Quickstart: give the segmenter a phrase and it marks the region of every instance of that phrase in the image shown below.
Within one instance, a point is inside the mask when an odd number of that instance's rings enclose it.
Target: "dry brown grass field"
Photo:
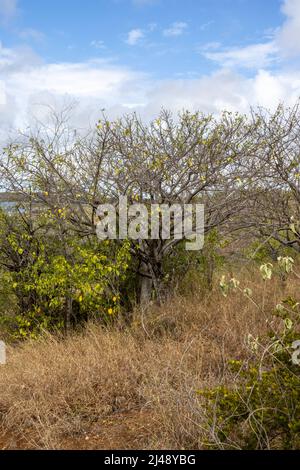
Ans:
[[[8,360],[6,366],[0,366],[0,449],[202,449],[209,431],[203,410],[197,397],[197,389],[221,383],[226,378],[228,358],[245,359],[250,355],[247,339],[249,333],[255,336],[263,334],[272,318],[271,311],[283,297],[294,296],[299,289],[299,280],[291,278],[287,285],[275,278],[266,284],[256,272],[251,270],[238,275],[241,282],[251,288],[260,304],[264,303],[263,311],[259,310],[240,293],[236,291],[224,299],[216,282],[212,291],[204,296],[195,284],[192,296],[179,296],[161,306],[152,305],[144,312],[136,311],[131,327],[121,325],[110,329],[91,324],[83,331],[72,334],[66,339],[45,334],[43,338],[8,347]]]

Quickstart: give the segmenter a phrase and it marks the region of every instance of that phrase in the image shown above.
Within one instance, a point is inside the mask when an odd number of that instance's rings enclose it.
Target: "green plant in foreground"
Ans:
[[[273,312],[275,320],[270,327],[269,335],[261,338],[254,338],[249,334],[248,342],[252,352],[252,358],[248,361],[233,360],[228,363],[229,380],[220,386],[212,389],[197,391],[206,414],[206,427],[207,431],[204,446],[211,448],[264,449],[300,449],[300,367],[295,347],[299,347],[300,333],[300,303],[295,299],[289,297],[276,306]],[[222,291],[227,295],[231,289],[241,289],[237,280],[232,279],[228,282],[222,277],[221,284]],[[293,261],[290,257],[286,259],[278,258],[279,269],[284,269],[287,274],[293,271]],[[271,278],[273,271],[271,265],[263,265],[260,270],[263,277],[266,281]],[[244,289],[245,296],[251,297]]]

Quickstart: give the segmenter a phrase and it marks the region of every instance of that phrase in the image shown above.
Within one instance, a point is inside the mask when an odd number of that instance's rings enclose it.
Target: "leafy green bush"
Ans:
[[[81,244],[77,245],[74,241],[69,246],[68,256],[56,254],[50,256],[42,250],[31,266],[13,275],[15,289],[19,291],[19,295],[31,296],[35,300],[29,310],[16,318],[18,326],[18,336],[35,336],[37,328],[50,329],[54,327],[59,328],[67,328],[89,318],[99,318],[107,320],[118,312],[120,307],[120,300],[118,284],[124,277],[128,267],[129,258],[128,243],[124,243],[120,248],[115,249],[115,253],[105,254],[102,244],[92,246]]]
[[[67,330],[91,318],[108,322],[119,313],[123,302],[120,293],[130,263],[129,242],[125,241],[121,244],[108,240],[100,242],[95,238],[82,238],[71,232],[60,233],[57,225],[48,213],[35,213],[33,218],[27,213],[0,214],[0,263],[3,267],[2,278],[2,286],[0,290],[0,312],[1,324],[5,325],[15,339],[30,337],[35,338],[41,330]],[[9,299],[14,308],[14,313],[5,306],[5,299]]]

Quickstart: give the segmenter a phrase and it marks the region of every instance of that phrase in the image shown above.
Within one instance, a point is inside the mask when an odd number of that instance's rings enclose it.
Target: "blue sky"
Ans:
[[[16,47],[25,43],[29,45],[47,62],[70,62],[85,61],[91,58],[107,59],[145,71],[157,78],[167,78],[185,75],[207,73],[217,66],[201,54],[201,48],[209,44],[223,48],[249,45],[263,40],[270,31],[282,25],[283,15],[280,10],[281,0],[97,0],[19,0],[14,20],[1,24],[1,41],[7,47]]]
[[[91,122],[103,107],[114,116],[136,108],[143,117],[152,117],[162,105],[173,109],[198,108],[208,112],[218,112],[224,107],[245,111],[249,105],[261,104],[271,108],[279,101],[290,102],[300,96],[300,0],[42,0],[0,0],[0,125],[4,133],[9,127],[24,126],[35,114],[44,116],[43,105],[62,107],[67,102],[76,101],[76,124],[83,125],[85,121]]]

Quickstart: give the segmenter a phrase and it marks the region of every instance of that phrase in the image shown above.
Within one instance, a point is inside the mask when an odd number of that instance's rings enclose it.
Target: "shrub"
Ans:
[[[198,390],[201,403],[206,409],[206,425],[207,431],[205,447],[213,447],[251,449],[268,449],[272,448],[293,449],[300,449],[300,365],[298,359],[298,351],[292,350],[300,344],[295,341],[300,339],[300,303],[289,297],[275,307],[273,314],[273,320],[269,323],[270,333],[261,338],[255,338],[249,335],[248,342],[252,352],[251,358],[247,361],[239,360],[231,360],[228,365],[230,374],[221,385],[211,389]],[[288,273],[293,270],[293,261],[290,257],[286,259],[278,258],[278,267]],[[263,265],[260,270],[265,280],[270,279],[272,271],[270,266]],[[239,288],[239,283],[231,281],[235,288]],[[223,289],[229,286],[223,280],[222,285]]]
[[[126,240],[121,244],[108,240],[100,242],[96,239],[83,238],[73,233],[60,233],[49,213],[19,213],[17,211],[10,214],[2,214],[0,218],[0,242],[1,246],[0,263],[3,267],[2,286],[0,293],[1,323],[5,325],[15,339],[34,338],[43,330],[62,330],[69,331],[71,327],[91,319],[100,319],[107,322],[119,313],[121,309],[120,287],[124,281],[130,262],[129,244]],[[13,300],[14,313],[10,312],[3,304],[5,296]]]

